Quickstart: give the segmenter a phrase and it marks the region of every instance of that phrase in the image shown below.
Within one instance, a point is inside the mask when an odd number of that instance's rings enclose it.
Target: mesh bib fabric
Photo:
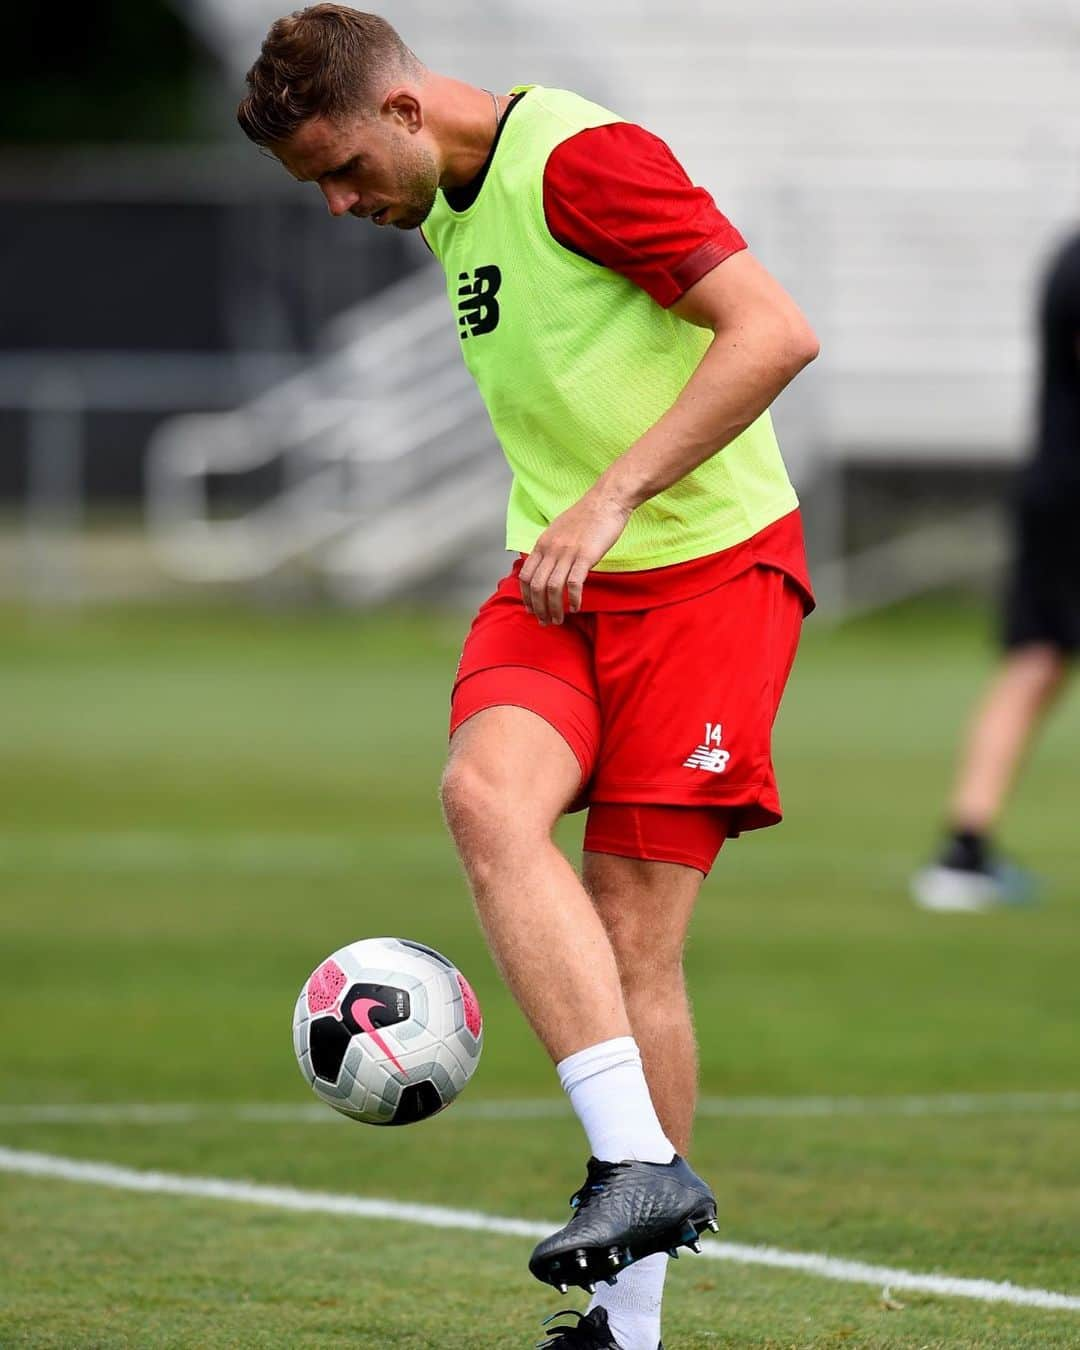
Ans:
[[[563,141],[585,129],[622,120],[614,114],[570,92],[532,86],[506,120],[488,173],[473,204],[455,213],[440,190],[423,232],[445,271],[466,363],[477,383],[513,475],[507,518],[507,548],[528,553],[549,522],[583,496],[606,468],[672,406],[712,341],[712,333],[680,319],[624,277],[565,248],[549,232],[543,206],[543,173],[550,154]],[[767,412],[718,454],[634,511],[624,532],[596,570],[633,571],[687,561],[740,543],[797,506]]]

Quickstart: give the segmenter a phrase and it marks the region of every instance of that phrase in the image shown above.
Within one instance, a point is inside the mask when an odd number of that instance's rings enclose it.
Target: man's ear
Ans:
[[[389,91],[382,106],[383,115],[399,120],[409,132],[416,132],[422,129],[424,122],[423,109],[416,90],[408,86],[397,86]]]

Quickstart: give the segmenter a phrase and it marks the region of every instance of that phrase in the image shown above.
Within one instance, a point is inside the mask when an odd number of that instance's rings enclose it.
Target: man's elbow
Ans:
[[[792,303],[788,305],[762,306],[737,329],[721,324],[714,325],[714,333],[720,345],[735,345],[754,352],[759,364],[781,377],[784,385],[820,355],[820,343],[816,334],[799,309]]]
[[[790,373],[788,378],[792,378],[818,357],[820,350],[820,341],[811,326],[800,316],[791,318],[785,326],[780,345],[780,361]]]
[[[742,344],[755,350],[762,365],[769,368],[786,384],[815,359],[819,355],[820,343],[816,334],[800,311],[792,305],[762,309],[740,334]],[[722,337],[722,330],[717,328],[716,337]]]

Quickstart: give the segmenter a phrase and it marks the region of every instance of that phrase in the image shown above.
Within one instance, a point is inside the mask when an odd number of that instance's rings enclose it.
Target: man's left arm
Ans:
[[[682,318],[713,331],[714,337],[701,362],[669,411],[608,467],[591,489],[573,506],[553,520],[535,544],[520,572],[523,601],[542,623],[562,623],[565,591],[571,613],[580,609],[585,576],[616,543],[634,509],[678,481],[735,439],[770,406],[781,391],[818,353],[818,339],[793,299],[752,255],[744,250],[729,256],[693,284],[670,308]]]

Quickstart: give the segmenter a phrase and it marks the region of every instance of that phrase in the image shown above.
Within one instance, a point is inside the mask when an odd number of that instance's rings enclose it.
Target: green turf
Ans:
[[[395,932],[443,947],[467,970],[485,1007],[487,1048],[467,1101],[555,1095],[552,1075],[485,956],[439,814],[436,796],[447,696],[463,624],[443,617],[256,614],[225,610],[99,612],[55,623],[0,614],[0,980],[0,1102],[308,1102],[292,1059],[287,1025],[296,988],[326,952],[359,935]],[[1080,703],[1063,706],[1038,751],[1008,821],[1006,842],[1047,878],[1048,902],[1037,910],[973,917],[925,916],[906,901],[904,879],[932,843],[959,727],[990,661],[977,616],[923,606],[830,632],[812,623],[778,728],[777,757],[788,820],[728,846],[704,892],[688,953],[706,1094],[751,1096],[1077,1090],[1079,859],[1074,845]],[[373,1252],[371,1224],[0,1175],[0,1346],[527,1346],[553,1301],[523,1272],[527,1241],[379,1224]],[[1079,1294],[1080,1134],[1075,1110],[1002,1108],[979,1115],[702,1119],[694,1158],[719,1187],[725,1238]],[[0,1123],[0,1145],[171,1171],[260,1180],[556,1220],[577,1180],[584,1151],[572,1119],[485,1121],[451,1113],[408,1131],[372,1131],[343,1122],[254,1124],[222,1117],[177,1125]],[[1080,1316],[909,1293],[888,1309],[876,1288],[711,1261],[683,1260],[672,1276],[665,1328],[667,1350],[685,1346],[1080,1346]]]

